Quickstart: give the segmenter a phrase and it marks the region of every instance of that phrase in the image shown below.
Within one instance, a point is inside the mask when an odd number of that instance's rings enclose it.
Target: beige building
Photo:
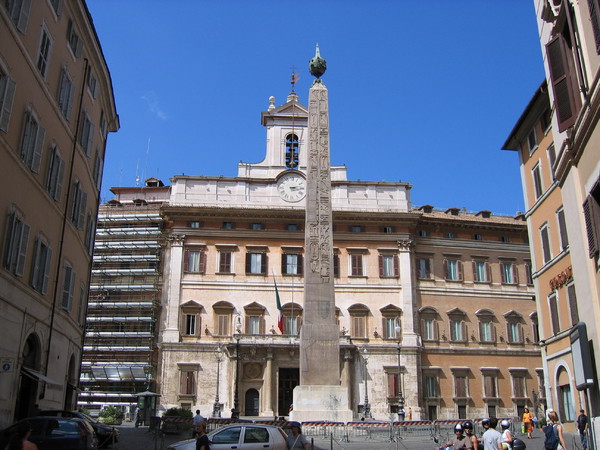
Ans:
[[[0,267],[0,360],[0,428],[34,412],[34,408],[74,408],[76,398],[94,232],[107,133],[117,131],[119,124],[114,101],[110,75],[87,8],[82,0],[49,0],[40,2],[18,1],[2,2],[0,8],[0,164],[2,168],[0,228],[2,232],[2,263]]]
[[[533,260],[533,276],[535,284],[545,371],[547,406],[558,411],[560,418],[571,429],[581,407],[591,416],[598,416],[600,412],[600,396],[597,376],[599,340],[600,286],[599,264],[600,226],[600,132],[597,128],[597,110],[600,105],[598,80],[600,60],[600,20],[597,1],[582,1],[535,1],[537,20],[547,78],[529,104],[505,143],[504,148],[519,151]],[[588,340],[574,340],[583,330],[577,323],[585,324]]]
[[[340,341],[341,385],[346,386],[355,418],[368,416],[385,421],[396,418],[401,403],[408,419],[437,419],[494,415],[514,417],[533,404],[532,391],[537,395],[543,383],[541,358],[537,340],[537,319],[532,287],[526,226],[523,217],[499,217],[486,210],[473,214],[454,207],[442,212],[428,206],[412,208],[409,183],[348,181],[344,165],[331,167],[334,233],[335,295]],[[293,92],[279,108],[272,97],[267,111],[261,115],[267,134],[266,156],[259,164],[239,163],[237,177],[173,176],[170,198],[161,210],[166,221],[163,260],[162,316],[159,343],[159,388],[163,408],[180,406],[227,417],[236,405],[245,416],[287,416],[299,375],[298,331],[302,324],[304,220],[307,111]],[[282,331],[278,326],[281,312]]]

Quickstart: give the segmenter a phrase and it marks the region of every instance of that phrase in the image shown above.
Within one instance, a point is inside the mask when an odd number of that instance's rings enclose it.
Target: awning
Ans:
[[[63,385],[54,380],[32,369],[26,367],[22,367],[21,372],[25,375],[35,380],[43,382],[49,385],[53,385],[59,387]]]
[[[134,394],[134,396],[139,397],[159,397],[162,395],[160,394],[148,391],[144,391],[144,392]]]

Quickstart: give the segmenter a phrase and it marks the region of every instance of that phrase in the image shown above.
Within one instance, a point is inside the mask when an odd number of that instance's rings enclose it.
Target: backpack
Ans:
[[[542,428],[545,435],[544,449],[548,450],[556,450],[559,444],[558,431],[554,425],[547,425]]]

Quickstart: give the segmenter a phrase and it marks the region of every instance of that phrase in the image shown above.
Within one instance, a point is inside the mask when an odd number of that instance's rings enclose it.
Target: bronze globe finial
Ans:
[[[327,68],[325,59],[321,58],[318,43],[316,45],[316,53],[314,57],[309,61],[309,69],[311,74],[316,77],[315,83],[320,82],[320,78],[325,72]]]

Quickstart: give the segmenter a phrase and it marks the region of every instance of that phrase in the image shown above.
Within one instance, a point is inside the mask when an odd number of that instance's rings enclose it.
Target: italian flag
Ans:
[[[278,315],[278,327],[281,333],[283,334],[283,315],[282,308],[278,291],[275,279],[274,280],[275,289],[276,297],[276,303],[279,314]]]

